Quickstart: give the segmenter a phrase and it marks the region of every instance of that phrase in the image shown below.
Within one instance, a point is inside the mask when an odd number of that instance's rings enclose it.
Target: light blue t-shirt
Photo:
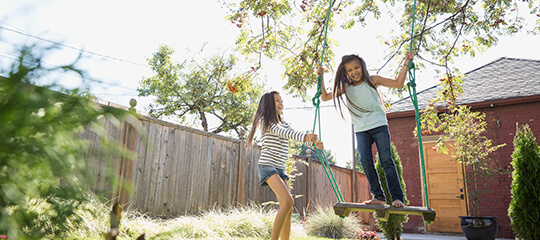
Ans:
[[[373,88],[364,80],[360,85],[356,86],[352,85],[347,86],[346,94],[347,104],[354,126],[355,132],[361,132],[382,126],[387,125],[386,114],[379,100],[377,90]]]

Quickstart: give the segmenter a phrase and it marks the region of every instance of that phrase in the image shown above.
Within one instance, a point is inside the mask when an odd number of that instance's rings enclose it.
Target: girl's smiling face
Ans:
[[[362,75],[362,68],[360,63],[358,60],[354,60],[346,63],[345,64],[345,72],[348,77],[354,82],[358,82],[361,81]]]
[[[283,103],[282,99],[279,94],[280,93],[274,93],[274,97],[276,109],[276,113],[279,115],[281,115],[284,107],[283,108]]]

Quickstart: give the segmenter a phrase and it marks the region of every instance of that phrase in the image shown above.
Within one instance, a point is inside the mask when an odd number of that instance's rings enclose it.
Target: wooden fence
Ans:
[[[257,204],[269,201],[278,202],[270,187],[259,187],[258,182],[257,161],[260,154],[260,147],[246,147],[244,141],[217,135],[140,115],[137,119],[121,121],[110,118],[101,118],[101,126],[89,126],[80,137],[88,140],[91,149],[88,153],[88,167],[94,178],[89,180],[94,191],[109,199],[118,199],[123,203],[140,212],[154,216],[171,217],[192,213],[217,207],[230,206],[252,202]],[[337,200],[321,163],[304,157],[306,164],[296,160],[296,169],[303,174],[295,178],[292,193],[300,197],[295,199],[295,211],[302,215],[314,209],[317,204],[332,206]],[[332,166],[332,171],[346,202],[354,202],[358,199],[369,199],[369,187],[364,175],[350,169]],[[98,149],[105,147],[105,141],[114,143],[119,153],[99,154]],[[99,138],[96,132],[106,132],[107,138]],[[120,177],[111,178],[115,175]]]

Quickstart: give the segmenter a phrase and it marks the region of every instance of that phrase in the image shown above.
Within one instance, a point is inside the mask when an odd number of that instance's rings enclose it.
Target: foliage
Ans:
[[[198,122],[204,131],[210,131],[212,120],[215,119],[220,124],[210,132],[215,133],[234,131],[237,135],[241,135],[250,123],[257,106],[259,98],[262,94],[260,86],[254,83],[254,78],[258,75],[252,71],[239,74],[233,72],[237,59],[232,55],[226,56],[216,55],[204,60],[201,64],[192,59],[179,63],[173,62],[172,57],[174,50],[167,46],[161,46],[148,62],[155,75],[142,80],[138,88],[139,96],[155,96],[155,103],[149,105],[148,109],[151,116],[156,117],[164,116],[177,118],[183,124],[191,126],[193,122]]]
[[[390,48],[385,53],[388,61],[397,56],[404,56],[411,39],[411,22],[415,19],[413,50],[417,55],[417,60],[423,60],[418,65],[428,63],[450,75],[450,66],[456,57],[466,55],[474,57],[477,53],[497,44],[500,36],[509,35],[521,31],[540,33],[540,7],[537,1],[531,0],[516,1],[510,0],[452,0],[448,1],[434,0],[418,0],[414,9],[413,2],[408,0],[356,1],[352,0],[326,1],[305,0],[297,1],[260,0],[221,0],[231,13],[225,18],[240,29],[237,38],[237,49],[243,54],[257,62],[254,67],[258,68],[262,66],[261,57],[266,56],[272,59],[279,59],[286,69],[283,75],[287,81],[284,87],[290,93],[305,97],[307,89],[316,86],[316,76],[314,71],[321,62],[325,24],[329,20],[328,39],[323,64],[330,65],[334,57],[332,48],[338,44],[337,40],[331,38],[338,24],[342,29],[351,30],[356,23],[366,26],[372,21],[376,21],[384,14],[392,16],[400,29],[384,35],[381,40]],[[527,27],[524,17],[536,18],[536,23]],[[331,5],[331,17],[327,20],[327,8]],[[414,19],[412,10],[416,10]],[[362,51],[357,48],[350,51]],[[402,60],[397,60],[398,65]]]
[[[309,152],[310,158],[313,160],[321,162],[320,158],[319,160],[319,155],[325,158],[327,162],[331,165],[335,165],[336,162],[333,155],[332,154],[331,150],[326,149],[320,150],[318,155],[313,146],[309,146],[303,143],[291,141],[289,145],[289,153],[297,155],[301,157],[305,157],[309,154],[306,153]],[[325,155],[320,155],[323,154]]]
[[[294,189],[294,184],[296,180],[296,178],[303,175],[304,174],[303,172],[299,172],[297,165],[299,163],[303,164],[309,167],[309,166],[308,162],[307,162],[302,159],[301,159],[294,157],[289,157],[287,162],[286,165],[286,169],[285,169],[288,176],[289,176],[288,185],[291,191],[290,192],[294,199],[302,197],[304,197],[304,195],[298,195],[293,193],[292,189]],[[276,204],[277,206],[278,203],[271,201],[264,204],[271,204],[269,203]]]
[[[77,138],[76,134],[81,133],[87,125],[108,114],[119,116],[123,113],[112,108],[102,108],[92,102],[92,97],[78,89],[68,90],[54,84],[43,86],[35,86],[36,82],[51,76],[53,72],[75,72],[84,77],[83,73],[75,68],[75,63],[54,68],[46,68],[42,66],[42,59],[48,48],[44,49],[33,46],[22,48],[20,55],[10,68],[1,70],[4,77],[0,77],[0,139],[0,233],[7,233],[9,239],[38,239],[65,231],[64,223],[80,220],[74,212],[87,200],[85,182],[89,177],[85,171],[85,150],[88,144],[84,141]],[[61,89],[53,92],[51,88]]]
[[[363,171],[360,160],[360,156],[358,151],[359,150],[355,149],[355,153],[354,160],[346,163],[346,168],[351,169],[354,161],[354,166],[355,170],[361,173],[363,173]]]
[[[146,239],[240,239],[248,238],[259,239],[269,238],[276,213],[273,209],[266,208],[253,204],[249,204],[239,208],[214,209],[205,211],[197,215],[188,215],[169,219],[153,218],[137,212],[128,208],[122,212],[122,221],[120,225],[118,239],[133,239],[145,232]],[[84,221],[80,223],[68,225],[69,231],[59,236],[63,239],[103,239],[100,234],[108,229],[108,222],[110,205],[95,201],[87,206],[86,210],[77,210],[77,214],[83,217]],[[299,222],[293,219],[292,226],[291,235],[294,239],[308,237],[302,226]]]
[[[384,222],[377,219],[379,227],[387,239],[400,239],[400,237],[403,232],[403,223],[406,223],[408,220],[408,216],[399,214],[390,214],[388,220],[389,221]],[[402,176],[403,168],[399,155],[394,144],[392,142],[391,148],[393,159],[404,195],[404,204],[408,204],[409,202],[406,195],[406,185]],[[392,199],[387,196],[391,196],[390,192],[389,192],[384,171],[378,159],[378,154],[377,157],[377,161],[375,165],[378,173],[382,188],[384,192],[387,197],[387,204],[391,205]]]
[[[473,200],[472,204],[475,215],[478,216],[481,199],[481,192],[477,187],[477,180],[486,180],[501,173],[497,168],[493,168],[491,159],[489,155],[501,147],[505,146],[505,144],[494,146],[489,138],[483,135],[486,131],[485,113],[471,111],[471,108],[465,105],[456,105],[457,99],[463,92],[459,84],[462,84],[462,76],[454,76],[441,79],[441,87],[437,92],[437,97],[432,99],[421,115],[421,126],[423,134],[441,134],[433,150],[446,154],[449,153],[447,144],[450,141],[454,142],[450,145],[456,150],[451,154],[454,159],[471,167],[470,176],[464,171],[464,179],[467,186],[472,186],[473,190],[467,192]],[[446,112],[438,112],[445,107]]]
[[[334,213],[334,210],[330,207],[326,207],[318,206],[316,212],[309,216],[305,226],[306,230],[309,235],[320,237],[324,237],[337,239],[346,238],[353,238],[359,235],[360,231],[360,225],[357,218],[353,216],[342,218]]]
[[[273,59],[277,58],[281,60],[286,69],[283,75],[287,80],[284,89],[299,96],[306,97],[306,90],[316,84],[316,76],[313,70],[320,64],[321,58],[322,46],[324,39],[324,30],[326,22],[327,10],[329,5],[327,1],[304,1],[300,9],[295,9],[289,1],[280,1],[266,0],[262,1],[249,0],[238,3],[225,4],[229,7],[231,14],[226,18],[238,27],[240,31],[236,41],[238,51],[249,58],[258,59],[254,66],[258,70],[262,65],[261,59],[263,55]],[[328,48],[326,55],[331,57],[325,59],[326,64],[333,56],[332,50]],[[334,22],[332,19],[329,23],[329,29],[334,29]],[[300,21],[297,25],[290,23],[292,19]],[[326,45],[331,45],[333,40],[329,39]]]
[[[374,231],[364,231],[359,235],[359,239],[366,240],[380,240],[380,238],[376,232]]]
[[[538,186],[540,186],[540,147],[536,141],[536,138],[527,124],[519,128],[516,123],[516,134],[514,138],[514,151],[512,155],[512,165],[514,169],[512,175],[513,178],[511,186],[512,199],[509,206],[508,213],[514,233],[521,239],[540,239],[540,233],[537,229],[540,221],[540,197],[538,193]]]

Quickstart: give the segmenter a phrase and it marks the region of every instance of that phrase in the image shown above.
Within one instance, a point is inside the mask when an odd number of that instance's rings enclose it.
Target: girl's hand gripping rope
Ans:
[[[305,135],[305,141],[314,143],[317,148],[317,149],[321,150],[324,149],[324,146],[322,141],[318,140],[318,135],[313,133],[309,133]]]

